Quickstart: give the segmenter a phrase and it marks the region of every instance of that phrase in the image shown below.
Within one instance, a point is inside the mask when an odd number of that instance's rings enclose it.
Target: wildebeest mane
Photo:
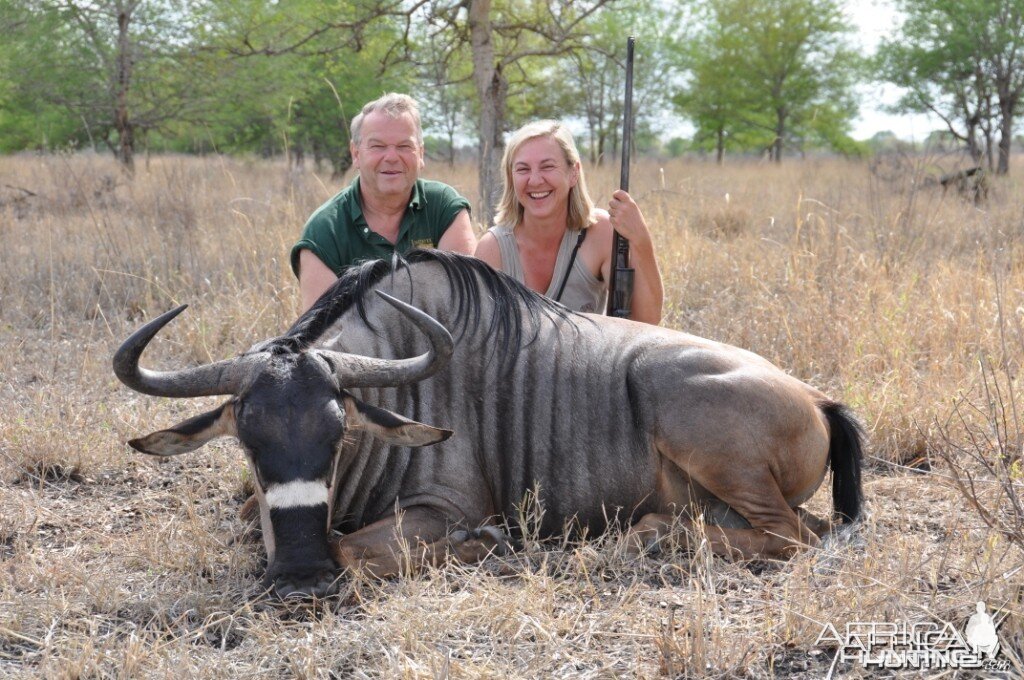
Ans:
[[[479,331],[482,318],[482,299],[489,299],[494,308],[485,335],[499,347],[519,348],[532,342],[543,318],[568,318],[576,313],[531,290],[517,281],[476,258],[442,251],[417,249],[409,252],[404,258],[396,254],[391,260],[375,260],[348,268],[308,311],[302,315],[284,335],[272,342],[272,346],[298,351],[315,343],[338,318],[354,306],[363,322],[373,329],[373,324],[366,314],[365,296],[388,275],[399,276],[405,274],[413,281],[411,268],[421,263],[434,262],[440,265],[445,274],[454,305],[452,320],[457,324],[456,337]],[[527,325],[535,329],[534,334],[524,342],[524,329]],[[529,323],[524,324],[524,312]]]

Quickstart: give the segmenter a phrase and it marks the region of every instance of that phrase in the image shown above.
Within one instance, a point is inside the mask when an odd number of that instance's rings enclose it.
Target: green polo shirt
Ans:
[[[448,185],[436,181],[417,180],[399,228],[397,242],[393,244],[369,228],[360,204],[359,177],[351,184],[316,210],[306,223],[300,239],[292,248],[290,257],[292,270],[298,276],[299,254],[302,249],[309,249],[338,276],[348,266],[368,260],[390,258],[396,249],[401,255],[416,247],[437,247],[442,236],[459,212],[470,207],[469,202]]]

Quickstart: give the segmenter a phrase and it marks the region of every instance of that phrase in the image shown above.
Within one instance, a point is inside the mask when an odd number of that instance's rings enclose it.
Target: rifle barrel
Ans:
[[[625,318],[630,316],[633,286],[634,270],[629,267],[629,242],[615,231],[613,239],[612,264],[610,277],[607,315]],[[629,191],[631,141],[632,131],[632,109],[633,69],[635,40],[632,36],[627,39],[627,50],[622,145],[622,158],[620,176],[620,190]]]
[[[630,169],[630,160],[632,129],[633,68],[635,39],[630,36],[627,41],[627,50],[625,84],[625,93],[623,119],[622,150],[622,155],[620,175],[620,190],[629,191]]]

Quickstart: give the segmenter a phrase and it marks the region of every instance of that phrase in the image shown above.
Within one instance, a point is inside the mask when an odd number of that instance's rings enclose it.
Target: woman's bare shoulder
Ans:
[[[613,233],[613,228],[610,221],[610,217],[607,211],[600,209],[595,209],[593,214],[595,218],[595,222],[590,225],[587,239],[590,240],[610,243]]]

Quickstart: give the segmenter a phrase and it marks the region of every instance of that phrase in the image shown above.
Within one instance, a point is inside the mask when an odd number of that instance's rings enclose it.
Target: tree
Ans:
[[[0,24],[0,32],[12,37],[0,42],[0,153],[17,151],[29,148],[43,149],[81,146],[88,143],[88,137],[80,121],[73,120],[66,109],[36,96],[36,91],[27,87],[13,76],[17,73],[23,53],[19,40],[14,37],[15,32]]]
[[[7,0],[4,4],[5,15],[23,18],[6,37],[18,45],[16,52],[8,52],[16,98],[36,108],[64,107],[70,118],[82,121],[87,137],[104,141],[130,172],[132,168],[138,137],[181,115],[196,99],[189,75],[191,59],[190,36],[195,27],[187,0],[114,0],[106,2],[87,2],[76,0]]]
[[[389,90],[411,89],[410,69],[406,63],[390,64],[386,70],[380,66],[404,37],[389,5],[381,4],[369,9],[356,0],[338,3],[328,10],[317,0],[281,3],[270,0],[250,0],[241,9],[237,1],[210,3],[205,9],[204,25],[209,27],[201,37],[199,52],[205,60],[204,72],[217,83],[218,101],[205,111],[203,124],[209,127],[223,149],[257,149],[268,154],[283,150],[298,165],[310,154],[317,166],[329,159],[336,177],[350,168],[349,123],[364,103]]]
[[[496,171],[504,136],[515,113],[507,98],[518,92],[524,101],[540,102],[543,98],[526,88],[531,76],[546,67],[545,60],[587,50],[585,21],[610,0],[340,0],[330,4],[309,0],[52,0],[0,0],[6,44],[0,46],[0,63],[10,68],[0,79],[0,125],[23,134],[31,130],[29,112],[63,109],[61,136],[70,136],[65,127],[106,142],[130,169],[139,138],[156,139],[175,148],[254,148],[271,154],[284,143],[297,161],[311,152],[315,159],[330,158],[337,171],[347,166],[347,121],[359,104],[391,87],[410,89],[408,63],[421,69],[439,53],[435,45],[424,60],[416,39],[423,33],[442,46],[438,63],[447,69],[429,74],[433,86],[426,99],[432,123],[443,126],[452,148],[455,128],[467,111],[473,110],[480,147],[481,218],[489,222],[500,177]],[[445,90],[449,84],[472,84],[475,97],[451,98]]]
[[[997,173],[1008,173],[1014,126],[1024,91],[1024,0],[900,0],[896,5],[907,16],[893,39],[883,42],[876,57],[884,78],[908,90],[897,106],[900,111],[929,111],[939,116],[953,135],[965,142],[972,157],[977,161],[983,155],[977,136],[983,137],[985,153],[991,168],[995,131],[999,131]]]
[[[749,143],[764,140],[769,157],[780,163],[786,145],[801,148],[809,142],[843,146],[848,140],[849,123],[857,113],[852,91],[860,61],[845,41],[850,29],[839,0],[708,0],[699,8],[705,28],[695,39],[696,48],[682,53],[691,71],[691,84],[676,100],[677,106],[695,122],[701,135],[714,136],[718,152],[723,153],[728,136]]]
[[[906,91],[893,109],[897,112],[927,112],[937,115],[944,123],[953,137],[965,143],[971,158],[977,162],[984,153],[978,139],[979,132],[984,133],[983,123],[992,116],[992,97],[984,71],[983,60],[975,45],[964,36],[935,35],[936,30],[943,31],[930,12],[919,12],[906,20],[901,29],[903,36],[882,42],[875,58],[883,77]],[[986,134],[985,148],[991,158],[991,134]]]
[[[698,148],[714,148],[717,163],[722,164],[727,148],[764,148],[770,145],[768,118],[756,106],[756,102],[747,90],[746,75],[743,71],[746,57],[742,52],[743,44],[730,38],[733,21],[724,14],[727,8],[716,3],[706,3],[699,8],[698,19],[702,28],[676,46],[679,64],[689,73],[688,82],[673,96],[673,103],[679,111],[695,125],[694,145]]]

